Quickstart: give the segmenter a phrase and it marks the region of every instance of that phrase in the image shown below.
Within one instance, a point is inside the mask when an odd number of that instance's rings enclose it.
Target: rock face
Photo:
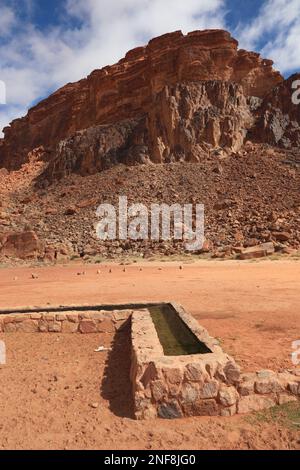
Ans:
[[[51,181],[72,172],[76,172],[85,175],[106,169],[117,163],[131,164],[136,163],[146,163],[150,161],[157,163],[167,163],[179,161],[187,161],[198,162],[206,157],[210,149],[221,147],[230,152],[239,150],[242,145],[253,120],[247,100],[244,95],[241,85],[218,81],[184,83],[178,84],[173,87],[165,86],[161,92],[157,94],[148,113],[139,119],[125,120],[116,124],[97,126],[78,132],[70,138],[60,142],[55,157],[51,160],[46,174]]]
[[[167,162],[180,160],[199,161],[207,152],[208,148],[222,147],[232,151],[239,150],[252,123],[252,117],[241,86],[229,82],[215,81],[193,82],[188,85],[180,84],[172,88],[166,87],[156,98],[147,119],[150,149],[149,154],[155,162]]]
[[[253,139],[262,142],[266,142],[275,146],[281,146],[286,148],[295,147],[300,147],[300,104],[293,103],[292,96],[295,91],[293,84],[300,79],[300,74],[295,74],[276,87],[269,93],[267,94],[257,112],[258,117],[256,125],[252,131]]]
[[[117,128],[107,128],[106,132],[116,134],[117,141],[122,138],[124,120],[138,120],[145,119],[145,132],[149,139],[150,147],[154,151],[150,158],[156,161],[167,160],[174,147],[178,154],[182,153],[181,144],[187,145],[188,158],[197,158],[199,153],[198,142],[203,137],[205,142],[227,145],[234,148],[241,142],[245,127],[245,121],[240,122],[240,116],[246,97],[265,98],[272,89],[283,82],[281,75],[272,68],[273,61],[263,59],[256,53],[239,50],[237,41],[231,37],[229,33],[221,30],[194,31],[185,36],[179,31],[153,39],[147,46],[134,49],[115,65],[94,71],[89,77],[76,83],[65,86],[30,110],[26,117],[16,120],[4,130],[5,138],[0,141],[0,165],[10,169],[17,169],[28,160],[28,154],[42,145],[44,149],[43,157],[48,161],[56,154],[56,145],[74,135],[78,131],[100,125],[117,124]],[[199,119],[200,130],[194,141],[189,130],[184,131],[185,119],[193,130]],[[164,129],[162,124],[170,117],[174,127]],[[233,119],[228,118],[229,108],[237,103]],[[154,121],[159,111],[164,111],[162,123]],[[94,156],[87,156],[85,164],[90,172],[88,161]],[[212,124],[216,105],[217,123]],[[125,135],[130,129],[132,123],[125,127]],[[230,85],[224,82],[232,82],[237,85]],[[139,133],[138,140],[144,141]],[[203,111],[207,104],[209,110]],[[97,167],[102,164],[97,161]],[[115,142],[112,146],[115,151]]]

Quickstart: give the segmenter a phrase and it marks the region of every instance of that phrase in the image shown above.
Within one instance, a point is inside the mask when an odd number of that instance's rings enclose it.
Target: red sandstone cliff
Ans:
[[[300,74],[294,74],[293,76],[279,84],[267,94],[258,110],[256,124],[251,131],[250,137],[259,142],[266,142],[272,145],[288,148],[295,147],[300,148],[300,105],[293,102],[292,97],[294,90],[293,84],[300,79]]]
[[[151,40],[147,46],[134,49],[115,65],[94,71],[88,78],[62,88],[30,110],[26,117],[16,120],[4,130],[5,137],[0,142],[0,165],[10,169],[15,169],[28,160],[28,153],[42,145],[46,151],[43,157],[52,162],[51,172],[64,173],[66,167],[88,173],[104,167],[103,157],[117,161],[125,157],[119,152],[128,148],[132,155],[125,155],[128,160],[135,158],[134,153],[139,152],[139,158],[149,158],[154,161],[180,160],[182,153],[187,153],[184,159],[196,161],[206,145],[227,147],[233,150],[242,144],[251,124],[251,110],[256,112],[261,101],[248,98],[253,97],[265,99],[277,85],[282,86],[283,77],[272,68],[272,61],[261,58],[257,53],[238,50],[238,43],[228,32],[217,30],[191,32],[185,36],[180,31],[168,34]],[[84,130],[83,155],[72,154],[72,142],[77,144],[75,133]],[[68,138],[72,141],[62,144],[55,150],[59,142]],[[86,133],[93,134],[92,141],[86,140]],[[86,129],[103,126],[97,130]],[[88,153],[86,143],[92,149]]]

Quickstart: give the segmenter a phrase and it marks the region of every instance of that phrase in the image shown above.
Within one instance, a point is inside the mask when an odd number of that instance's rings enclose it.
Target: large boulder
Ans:
[[[0,236],[0,255],[8,257],[23,259],[37,258],[41,253],[42,249],[42,245],[37,235],[34,231],[26,231],[19,233],[8,233]]]
[[[239,255],[239,259],[243,260],[247,260],[251,259],[260,258],[274,254],[275,250],[274,244],[271,242],[267,242],[269,243],[265,243],[251,247],[250,247],[243,249]]]

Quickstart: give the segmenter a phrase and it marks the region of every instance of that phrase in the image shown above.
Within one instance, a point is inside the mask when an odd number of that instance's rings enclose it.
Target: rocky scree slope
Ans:
[[[87,260],[161,256],[177,255],[186,252],[182,242],[174,241],[147,242],[130,240],[100,242],[96,237],[95,226],[97,222],[96,209],[100,203],[111,203],[117,206],[119,196],[127,195],[129,204],[137,202],[150,207],[152,203],[203,203],[205,207],[205,245],[198,255],[222,258],[233,258],[241,256],[241,252],[250,250],[246,257],[258,257],[278,252],[297,256],[300,245],[300,176],[297,152],[272,148],[268,145],[247,143],[240,151],[226,158],[213,155],[198,163],[181,162],[130,166],[121,164],[95,174],[83,177],[76,173],[54,182],[50,187],[36,189],[35,179],[45,167],[43,162],[33,160],[15,172],[0,172],[0,198],[2,202],[0,209],[0,258],[3,262],[13,258],[33,258],[51,262],[56,261],[66,261],[72,258],[83,258]],[[261,245],[265,243],[272,245],[265,251]]]

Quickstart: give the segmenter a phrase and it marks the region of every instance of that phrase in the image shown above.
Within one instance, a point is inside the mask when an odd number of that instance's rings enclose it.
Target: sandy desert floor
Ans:
[[[174,422],[164,421],[135,422],[132,418],[132,405],[128,375],[130,363],[130,348],[128,331],[116,335],[0,334],[0,340],[5,339],[7,350],[7,366],[0,366],[0,448],[35,449],[126,449],[300,449],[299,406],[293,405],[255,415],[230,418],[195,418],[178,420]],[[248,263],[223,261],[203,262],[189,264],[169,263],[143,263],[126,266],[114,265],[76,265],[36,268],[0,269],[0,308],[62,304],[96,304],[175,300],[188,309],[211,334],[220,339],[224,350],[234,356],[244,370],[252,371],[261,368],[281,369],[293,367],[291,360],[292,342],[300,338],[300,261],[267,261]],[[112,345],[111,353],[94,353],[98,344]],[[37,275],[38,279],[32,279],[32,273]]]

